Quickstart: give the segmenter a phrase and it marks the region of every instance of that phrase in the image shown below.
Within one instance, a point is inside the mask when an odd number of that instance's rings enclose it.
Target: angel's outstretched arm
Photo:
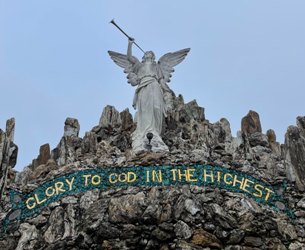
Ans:
[[[129,61],[133,64],[137,63],[136,62],[135,58],[132,56],[132,45],[134,41],[134,40],[135,39],[131,38],[129,39],[128,40],[127,58],[128,60]]]

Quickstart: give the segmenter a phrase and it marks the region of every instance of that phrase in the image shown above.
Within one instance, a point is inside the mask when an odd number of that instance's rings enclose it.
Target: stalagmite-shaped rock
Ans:
[[[225,133],[225,141],[231,141],[232,139],[232,137],[230,125],[229,121],[225,118],[221,118],[220,121],[219,121]]]
[[[268,130],[267,131],[268,142],[270,143],[272,143],[276,142],[276,135],[274,131],[275,130],[270,129]]]
[[[131,114],[130,113],[128,108],[126,109],[120,113],[121,125],[121,130],[126,130],[130,129],[133,125],[133,119]]]
[[[246,116],[242,118],[241,125],[241,129],[243,133],[248,134],[252,134],[258,132],[260,132],[261,134],[262,130],[259,115],[257,112],[250,110]]]
[[[274,153],[280,156],[281,152],[281,148],[279,143],[276,140],[276,135],[274,131],[275,130],[269,129],[266,134],[268,139],[268,144],[269,142],[270,147]]]
[[[194,100],[186,104],[185,105],[185,110],[188,115],[188,116],[197,121],[201,121],[205,120],[204,108],[200,107],[197,103],[196,100]]]
[[[78,137],[79,133],[80,127],[78,120],[73,118],[67,118],[65,122],[64,132],[64,136],[73,136]]]
[[[36,160],[35,158],[32,163],[32,169],[36,169],[39,166],[43,164],[46,164],[48,160],[49,160],[51,156],[50,152],[50,148],[49,144],[45,144],[41,146],[40,147],[39,154]]]
[[[86,132],[86,133],[83,139],[82,144],[82,153],[87,153],[91,152],[94,153],[96,152],[96,148],[97,140],[96,135],[92,132]]]
[[[250,110],[246,116],[242,118],[241,125],[241,130],[244,138],[245,144],[249,144],[252,147],[259,146],[257,145],[263,146],[267,146],[268,144],[268,139],[266,135],[262,134],[261,122],[260,121],[259,115],[257,112]]]
[[[67,118],[65,122],[64,133],[64,135],[56,148],[52,150],[52,152],[51,156],[57,163],[60,166],[74,162],[77,158],[77,155],[81,153],[81,143],[82,139],[78,137],[79,133],[80,126],[78,120],[73,118]]]
[[[291,181],[295,181],[299,190],[305,191],[305,117],[297,117],[297,126],[289,126],[285,135],[285,156],[287,164],[286,165],[287,176]]]
[[[14,143],[15,118],[10,118],[12,119],[7,120],[6,127],[6,132],[3,132],[0,128],[0,202],[1,200],[4,192],[6,188],[7,183],[8,175],[11,169],[16,165],[17,159],[18,147]]]
[[[107,127],[109,126],[113,127],[117,127],[121,125],[121,119],[120,114],[113,106],[107,105],[104,109],[101,116],[99,124],[102,127]]]

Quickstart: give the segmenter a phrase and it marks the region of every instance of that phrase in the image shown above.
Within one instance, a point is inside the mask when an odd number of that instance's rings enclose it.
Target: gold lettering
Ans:
[[[269,199],[270,193],[273,193],[273,191],[267,188],[265,188],[267,191],[266,198],[265,196],[265,201],[267,201]]]
[[[135,173],[133,172],[128,172],[127,175],[128,175],[128,179],[127,182],[130,183],[134,182],[135,181],[137,177]]]
[[[72,189],[72,187],[75,177],[72,177],[72,178],[70,182],[67,178],[66,181],[69,186],[69,191],[73,190]]]
[[[119,176],[118,180],[120,181],[118,182],[126,182],[127,181],[127,177],[126,173],[121,173]]]
[[[150,172],[148,171],[146,171],[146,175],[147,179],[146,177],[146,182],[150,182],[149,178],[150,180]]]
[[[263,193],[262,194],[262,189],[265,188],[261,185],[257,184],[254,186],[254,189],[259,193],[253,193],[253,196],[261,198],[259,197],[262,197]]]
[[[187,181],[188,181],[188,177],[187,170],[184,170],[178,169],[178,175],[180,182],[183,176],[186,180]],[[184,171],[184,173],[180,173],[183,171]]]
[[[93,177],[92,175],[91,181],[93,185],[99,185],[101,181],[101,179],[99,175],[94,175]]]
[[[83,175],[83,176],[85,179],[85,186],[89,185],[88,184],[88,178],[92,175]]]
[[[240,184],[240,189],[242,189],[244,181],[244,179],[243,177],[241,181],[237,179],[238,177],[239,176],[235,175],[233,181],[233,186],[235,187],[237,182],[238,183]]]
[[[117,179],[117,174],[113,173],[109,175],[109,182],[112,183],[116,183],[117,182],[116,177]],[[114,178],[115,179],[112,179],[112,175]]]
[[[51,186],[49,187],[45,190],[46,197],[47,195],[49,197],[54,195],[55,193],[55,189]],[[49,190],[52,189],[52,193],[50,195]]]
[[[59,194],[59,192],[64,192],[67,191],[61,188],[65,185],[64,184],[63,182],[56,182],[55,184],[55,188],[56,194]]]
[[[36,204],[35,202],[35,198],[31,197],[26,200],[26,204],[27,208],[31,210],[31,209],[35,208]],[[33,201],[32,205],[28,204],[31,202],[29,201]]]
[[[153,170],[152,171],[152,181],[154,182],[159,181],[157,182],[162,182],[162,171],[160,170],[159,169],[157,174],[157,171]]]
[[[218,171],[217,174],[217,181],[220,182],[221,175],[222,173]]]
[[[208,174],[206,173],[206,169],[204,169],[204,181],[206,182],[207,181],[207,177],[211,178],[211,181],[214,182],[214,178],[213,171],[210,171],[210,174]]]
[[[227,180],[227,176],[231,177],[229,178],[233,179],[233,176],[231,174],[227,173],[224,175],[224,180],[225,184],[230,185],[232,184],[232,181],[233,180],[229,181]]]
[[[242,190],[244,190],[246,192],[250,193],[250,191],[245,188],[249,187],[248,182],[253,184],[254,182],[248,179],[245,179],[244,184],[242,188]]]
[[[176,181],[176,177],[177,169],[173,169],[171,170],[172,174],[173,181]]]
[[[193,177],[195,169],[189,169],[187,170],[188,176],[188,181],[195,182],[198,180],[196,179],[192,179],[194,176]]]
[[[36,194],[34,194],[34,196],[36,200],[37,204],[41,204],[45,202],[46,200],[46,198],[40,201],[38,195]]]

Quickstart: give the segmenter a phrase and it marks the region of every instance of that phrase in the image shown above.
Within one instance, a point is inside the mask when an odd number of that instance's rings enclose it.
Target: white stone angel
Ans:
[[[170,81],[171,73],[174,72],[174,66],[182,62],[190,50],[189,48],[180,50],[176,52],[164,54],[156,64],[154,53],[151,51],[145,52],[141,63],[136,57],[132,56],[132,45],[135,39],[129,39],[128,44],[127,55],[111,51],[108,52],[113,61],[119,66],[123,68],[125,73],[127,73],[128,82],[133,86],[137,86],[134,97],[133,103],[133,107],[137,109],[136,120],[137,125],[136,129],[132,135],[132,147],[134,152],[139,152],[147,149],[146,145],[148,141],[146,137],[147,133],[152,133],[153,137],[151,143],[152,147],[152,151],[168,151],[168,147],[163,141],[161,137],[163,119],[166,115],[167,110],[171,109],[172,103],[172,92],[166,83]]]

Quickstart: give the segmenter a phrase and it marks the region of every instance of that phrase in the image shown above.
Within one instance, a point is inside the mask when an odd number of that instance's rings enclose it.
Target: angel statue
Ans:
[[[135,121],[137,125],[136,129],[132,135],[132,147],[134,152],[137,153],[147,150],[148,142],[151,146],[151,150],[156,152],[161,151],[168,151],[168,148],[161,138],[162,126],[163,121],[166,116],[167,111],[171,109],[172,105],[172,91],[166,83],[170,82],[171,74],[174,70],[174,66],[182,62],[190,50],[189,48],[180,50],[172,53],[168,53],[162,56],[156,64],[154,53],[151,51],[145,52],[141,62],[136,57],[132,56],[132,46],[134,43],[134,38],[128,38],[128,44],[127,55],[122,54],[112,51],[108,51],[111,58],[118,66],[122,67],[127,75],[128,82],[133,86],[137,86],[133,101],[133,106],[137,111],[135,117]],[[153,135],[151,142],[146,138],[148,133],[152,133]]]

